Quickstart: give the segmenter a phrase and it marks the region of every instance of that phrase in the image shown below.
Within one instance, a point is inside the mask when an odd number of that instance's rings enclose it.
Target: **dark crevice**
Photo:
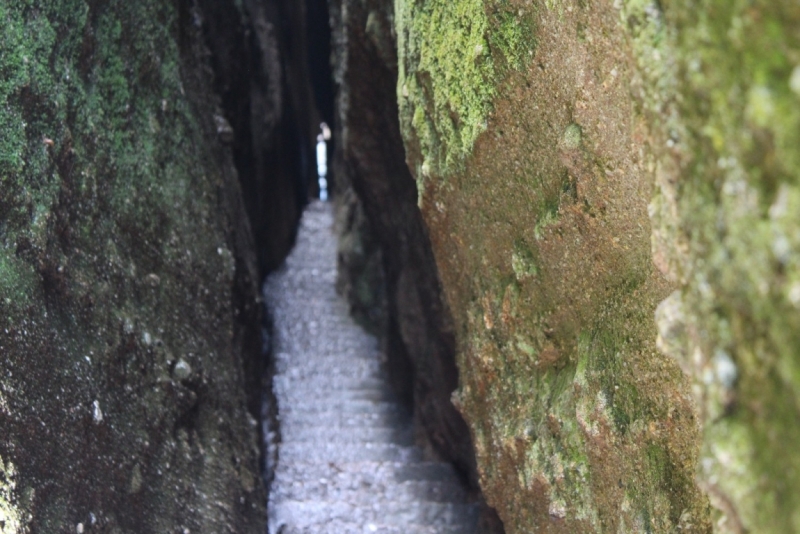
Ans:
[[[310,185],[316,184],[313,159],[314,139],[319,120],[308,75],[303,3],[284,0],[244,1],[239,9],[233,1],[198,0],[185,10],[192,25],[202,32],[218,101],[218,110],[213,118],[219,140],[230,148],[240,190],[237,199],[227,199],[235,211],[244,210],[247,218],[231,213],[248,227],[239,229],[237,235],[246,236],[240,247],[255,253],[255,263],[249,262],[247,254],[236,254],[236,276],[232,308],[239,311],[236,319],[241,328],[235,333],[245,357],[241,363],[249,411],[259,430],[258,435],[262,453],[260,461],[266,487],[270,485],[275,462],[275,444],[277,437],[277,407],[271,390],[272,360],[269,350],[269,322],[261,303],[251,303],[253,294],[259,294],[260,280],[282,263],[295,241],[298,221],[309,197]]]
[[[340,226],[339,289],[351,304],[353,315],[382,340],[391,382],[398,397],[412,408],[428,445],[442,458],[452,462],[473,492],[480,494],[473,447],[467,425],[449,400],[458,383],[452,322],[443,301],[437,269],[417,202],[416,184],[408,168],[399,126],[396,96],[397,61],[391,19],[391,2],[376,0],[364,3],[347,0],[244,0],[242,9],[233,9],[229,2],[198,0],[187,14],[204,34],[220,107],[215,121],[221,142],[230,146],[250,229],[242,234],[251,236],[258,262],[250,276],[240,280],[237,294],[247,295],[251,286],[282,263],[295,241],[298,221],[306,202],[318,195],[314,143],[323,121],[335,131],[329,146],[329,189],[335,196]],[[241,335],[250,356],[243,364],[250,413],[266,425],[261,437],[265,452],[262,459],[267,485],[271,482],[279,433],[277,407],[270,385],[273,372],[269,350],[270,326],[263,309],[248,308],[243,300],[234,306],[245,311],[241,324],[263,324],[262,332],[248,326]],[[498,519],[486,507],[484,532],[501,532]]]
[[[334,120],[334,105],[335,91],[331,66],[331,33],[329,12],[326,0],[307,0],[308,55],[308,61],[311,81],[314,92],[316,106],[322,119],[331,126]]]
[[[254,239],[262,277],[281,263],[294,241],[299,216],[309,197],[309,184],[314,184],[313,143],[319,121],[310,86],[306,58],[302,2],[270,1],[264,2],[246,1],[241,12],[224,2],[198,0],[202,18],[196,21],[203,26],[215,76],[215,88],[220,100],[221,113],[232,129],[231,147]]]
[[[396,36],[393,31],[393,2],[385,0],[331,0],[329,4],[334,40],[334,59],[337,87],[335,137],[346,142],[337,145],[333,165],[341,195],[338,207],[340,221],[363,220],[360,224],[340,224],[339,284],[357,318],[379,317],[368,326],[380,333],[388,360],[390,379],[398,396],[411,406],[427,441],[440,456],[455,465],[471,489],[480,495],[474,450],[468,426],[451,402],[451,394],[458,386],[459,374],[455,359],[456,344],[452,320],[444,300],[438,273],[426,227],[417,204],[416,183],[408,167],[400,128],[396,96],[397,74]],[[485,505],[481,532],[502,532],[502,524],[494,511]],[[365,295],[385,295],[382,300]]]
[[[331,61],[332,57],[332,34],[327,0],[306,0],[306,15],[308,42],[308,66],[316,107],[321,121],[332,127],[335,119],[335,91]],[[329,165],[329,173],[327,177],[329,189],[335,194],[336,190],[336,183],[334,171]],[[334,136],[327,144],[328,161],[332,160],[337,140]]]

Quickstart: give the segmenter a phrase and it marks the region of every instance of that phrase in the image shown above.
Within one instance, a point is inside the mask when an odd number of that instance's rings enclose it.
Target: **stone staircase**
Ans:
[[[397,534],[474,534],[480,508],[470,500],[450,464],[429,459],[415,443],[412,416],[394,399],[384,373],[378,342],[350,319],[347,304],[335,293],[336,255],[332,206],[318,202],[309,205],[303,217],[296,245],[283,268],[271,276],[265,285],[265,296],[274,323],[273,350],[275,357],[274,391],[277,398],[281,437],[269,506],[269,534],[347,534],[379,532]]]

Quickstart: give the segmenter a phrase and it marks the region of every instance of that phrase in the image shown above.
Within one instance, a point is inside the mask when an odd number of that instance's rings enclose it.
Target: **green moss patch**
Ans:
[[[483,132],[501,81],[509,70],[523,67],[533,54],[535,39],[531,14],[507,0],[437,0],[424,2],[417,0],[395,0],[395,11],[399,56],[398,94],[402,126],[408,138],[417,139],[421,153],[417,175],[419,181],[431,173],[446,174],[448,168],[462,164],[478,136]]]
[[[0,3],[0,352],[0,426],[13,440],[0,440],[0,455],[13,461],[17,478],[27,486],[20,503],[33,526],[19,525],[13,501],[12,469],[0,459],[0,532],[72,532],[92,512],[112,531],[172,531],[179,525],[197,532],[203,523],[218,531],[217,516],[187,513],[201,492],[224,502],[238,502],[237,484],[218,484],[237,464],[255,460],[249,442],[251,429],[244,420],[239,352],[242,346],[235,338],[235,324],[233,313],[234,235],[225,200],[239,194],[235,175],[222,173],[227,157],[216,142],[212,123],[215,104],[203,58],[188,48],[198,44],[199,31],[175,3],[158,1],[9,0]],[[168,353],[185,359],[206,374],[209,388],[189,390],[168,380]],[[133,504],[125,500],[132,464],[138,460],[144,465],[141,491]],[[248,505],[227,516],[228,520],[261,522],[262,504]],[[191,432],[191,442],[176,460],[171,437],[184,427]],[[102,407],[103,421],[92,418],[95,402]],[[242,309],[252,296],[241,289]],[[211,400],[197,408],[198,397]]]
[[[674,343],[669,350],[693,377],[704,422],[704,440],[699,474],[725,529],[767,533],[790,532],[800,529],[800,456],[787,443],[796,441],[800,376],[796,350],[800,342],[800,187],[800,100],[795,83],[800,63],[800,7],[792,0],[741,2],[672,0],[660,2],[663,12],[653,2],[626,2],[626,20],[637,45],[638,61],[646,83],[642,104],[660,145],[657,151],[663,175],[653,206],[654,240],[673,277],[682,282],[683,327],[686,332],[678,349]]]
[[[34,270],[27,264],[17,259],[6,250],[0,249],[0,302],[9,309],[25,308],[33,300],[38,290],[38,278]]]

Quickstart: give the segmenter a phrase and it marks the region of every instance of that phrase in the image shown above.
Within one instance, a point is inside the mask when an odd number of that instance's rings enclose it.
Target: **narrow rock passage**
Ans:
[[[413,423],[410,414],[394,400],[385,377],[377,340],[359,327],[349,316],[347,304],[335,293],[336,249],[331,205],[315,202],[306,209],[295,247],[282,268],[268,279],[264,291],[274,324],[273,348],[276,361],[274,389],[278,402],[281,435],[276,472],[270,497],[269,534],[345,534],[361,532],[455,534],[475,532],[479,508],[470,503],[450,464],[426,460],[420,448],[414,445]]]

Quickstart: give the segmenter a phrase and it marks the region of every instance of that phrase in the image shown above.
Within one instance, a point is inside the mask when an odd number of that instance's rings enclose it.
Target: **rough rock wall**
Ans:
[[[420,203],[455,324],[461,384],[454,398],[473,432],[482,487],[510,532],[675,532],[790,532],[800,528],[797,502],[798,470],[796,410],[799,303],[797,193],[800,74],[799,8],[796,2],[650,1],[395,0],[395,22],[399,51],[398,101],[408,161],[418,182]]]
[[[0,352],[0,530],[4,532],[264,532],[266,498],[260,474],[258,440],[261,357],[260,275],[252,229],[259,221],[241,191],[271,177],[265,163],[254,173],[257,156],[242,156],[242,138],[275,135],[274,124],[250,124],[256,99],[270,100],[268,76],[281,70],[278,56],[260,56],[261,66],[247,65],[232,77],[251,90],[242,110],[222,109],[214,90],[231,72],[214,71],[213,18],[191,1],[32,1],[0,0]],[[225,45],[243,49],[242,38],[256,34],[246,25],[264,22],[237,2],[222,2],[238,32]],[[289,246],[297,211],[284,211],[273,226],[285,234],[272,249],[273,259]],[[274,195],[286,205],[299,203],[283,186]]]
[[[660,348],[680,361],[692,379],[704,426],[698,478],[712,502],[718,532],[795,532],[800,530],[800,454],[793,444],[800,440],[798,396],[800,385],[800,186],[800,4],[790,0],[744,2],[702,1],[663,1],[663,15],[649,22],[663,35],[644,41],[650,52],[669,59],[657,70],[652,68],[650,85],[661,88],[647,104],[663,116],[658,146],[662,147],[656,167],[657,190],[653,205],[654,252],[658,266],[680,286],[657,310]]]
[[[307,58],[304,2],[283,0],[249,0],[242,2],[242,9],[235,9],[227,2],[200,0],[201,25],[210,53],[216,92],[220,96],[223,113],[231,126],[230,138],[235,164],[240,176],[246,209],[256,238],[256,250],[262,275],[279,265],[293,243],[299,214],[307,200],[309,185],[316,184],[314,144],[320,121],[312,93]]]
[[[238,10],[228,3],[215,0],[200,0],[195,23],[201,26],[209,64],[213,72],[214,89],[220,100],[222,122],[216,119],[224,141],[231,148],[248,220],[254,239],[253,245],[258,264],[259,280],[282,262],[293,244],[298,220],[309,195],[309,184],[315,183],[314,146],[319,120],[311,89],[305,46],[304,2],[297,0],[245,1]],[[245,360],[245,380],[249,391],[258,392],[266,389],[262,361]],[[249,408],[252,414],[260,413],[260,395],[250,395]],[[258,323],[261,318],[251,317]]]
[[[420,202],[457,329],[461,383],[453,398],[473,430],[482,488],[510,532],[637,532],[708,531],[707,502],[694,481],[699,442],[698,423],[688,383],[676,362],[656,350],[655,307],[673,288],[651,263],[648,210],[653,187],[648,123],[636,110],[637,67],[621,12],[609,2],[424,2],[397,0],[396,22],[401,60],[397,95],[409,159],[420,189]]]
[[[473,454],[467,426],[448,399],[458,383],[452,326],[440,297],[440,284],[430,247],[417,204],[415,183],[406,165],[395,96],[396,76],[396,54],[392,26],[392,6],[390,2],[379,0],[365,2],[343,0],[329,3],[334,31],[334,77],[338,87],[335,171],[340,192],[340,227],[342,231],[340,268],[345,274],[341,283],[364,318],[375,317],[373,328],[383,328],[392,378],[396,387],[414,407],[419,419],[437,450],[455,463],[467,477],[475,474]],[[385,293],[385,301],[366,298],[376,288]],[[381,263],[382,273],[374,271],[377,262]]]

